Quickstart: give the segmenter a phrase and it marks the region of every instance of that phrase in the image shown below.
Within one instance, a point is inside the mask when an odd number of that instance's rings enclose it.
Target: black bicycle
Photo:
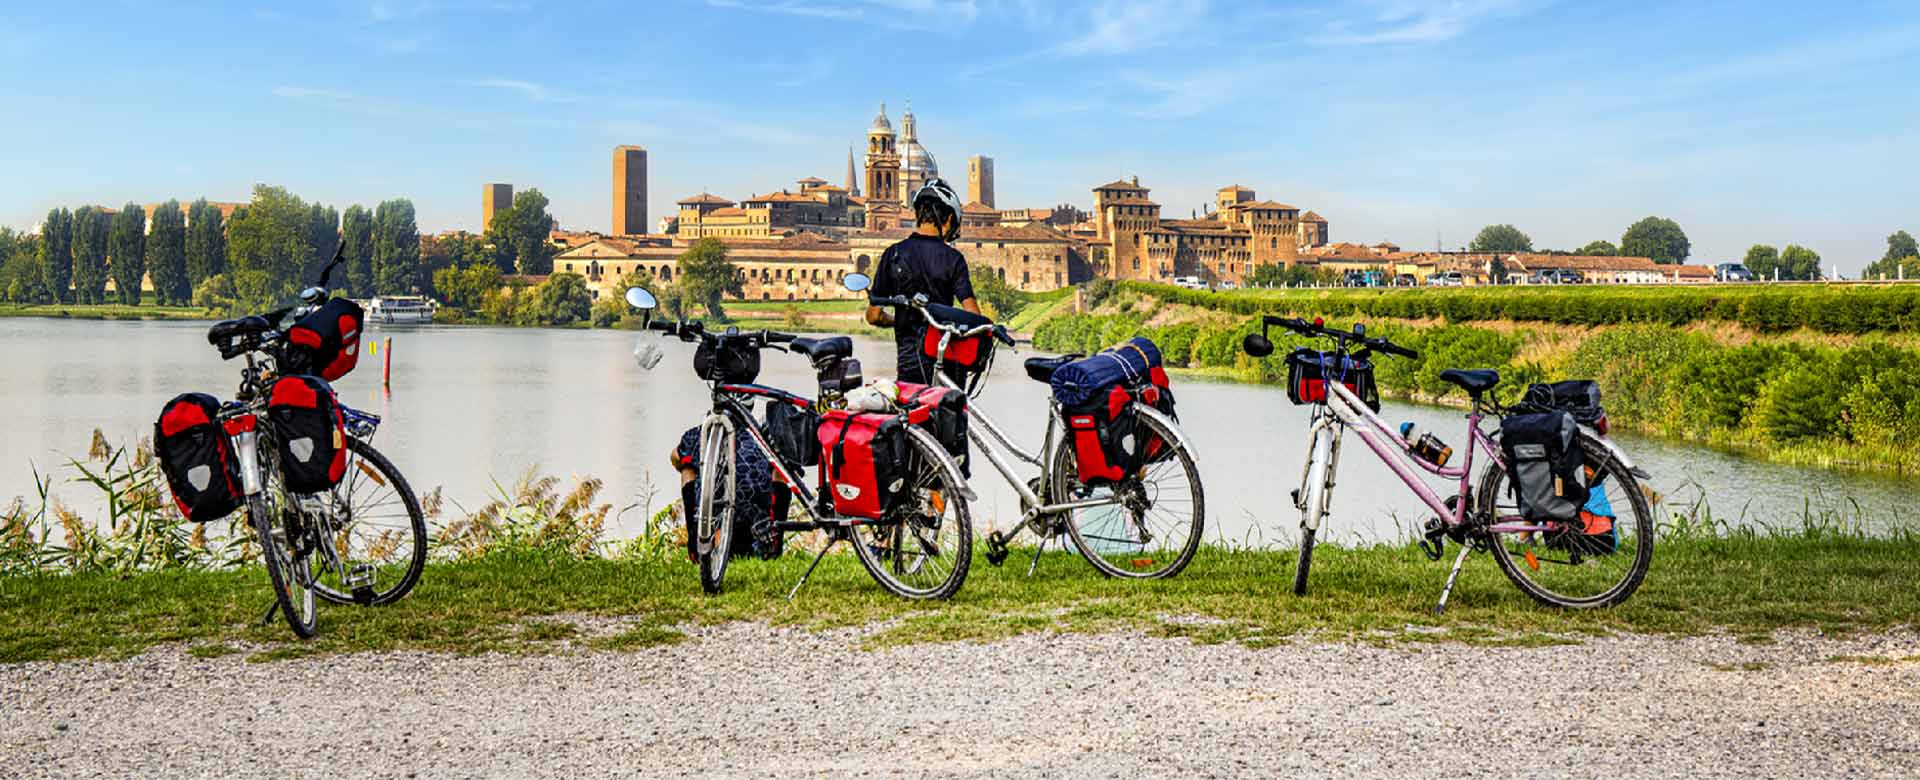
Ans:
[[[773,527],[778,534],[823,530],[829,537],[789,595],[797,593],[829,550],[842,541],[851,543],[862,565],[881,586],[901,597],[918,599],[949,598],[964,584],[972,558],[972,526],[967,503],[975,498],[946,448],[902,409],[893,429],[907,447],[898,469],[880,484],[865,485],[863,489],[892,495],[872,517],[840,511],[838,501],[862,498],[855,483],[829,480],[829,465],[842,458],[823,445],[812,459],[795,453],[795,445],[775,447],[771,428],[753,416],[752,403],[765,400],[770,418],[780,416],[777,406],[796,410],[804,422],[784,438],[819,444],[818,431],[834,419],[849,425],[841,394],[860,385],[850,337],[841,336],[817,339],[769,331],[708,332],[700,320],[649,321],[646,327],[700,346],[694,359],[696,373],[710,385],[712,408],[699,425],[698,500],[690,507],[689,543],[705,592],[718,594],[724,582],[739,501],[735,445],[741,432],[769,459],[775,476],[775,489],[786,488],[807,519],[774,518]],[[811,360],[821,384],[818,401],[756,383],[761,350],[794,352]],[[651,293],[632,287],[625,297],[632,307],[650,313],[657,305]],[[815,457],[820,460],[814,489],[808,488],[801,470]]]
[[[311,638],[317,630],[317,601],[364,605],[388,604],[406,596],[419,581],[427,553],[427,528],[417,497],[400,471],[369,443],[382,418],[337,404],[344,431],[344,467],[336,485],[310,493],[291,490],[279,453],[284,449],[269,414],[275,385],[287,372],[308,370],[314,362],[305,344],[290,341],[288,332],[307,315],[319,310],[329,299],[327,281],[339,255],[321,273],[319,284],[300,293],[303,305],[217,323],[209,330],[208,340],[226,360],[244,356],[246,363],[235,399],[222,405],[219,416],[237,457],[247,516],[274,588],[275,600],[262,622],[279,612],[299,638]]]

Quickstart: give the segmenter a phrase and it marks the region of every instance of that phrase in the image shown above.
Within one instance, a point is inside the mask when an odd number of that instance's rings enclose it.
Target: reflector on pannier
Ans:
[[[238,461],[229,436],[218,421],[219,403],[212,395],[188,393],[177,396],[166,404],[155,425],[154,448],[178,509],[191,521],[204,522],[226,516],[242,505],[244,498]]]
[[[835,512],[843,516],[879,519],[908,493],[907,476],[910,447],[905,430],[907,423],[903,415],[864,413],[841,410],[830,410],[824,413],[818,432],[826,489],[831,493]]]
[[[1569,413],[1557,410],[1548,413],[1509,415],[1502,419],[1500,442],[1510,483],[1521,515],[1529,521],[1574,521],[1589,498],[1583,451],[1579,443],[1577,423]]]
[[[316,375],[327,381],[335,381],[357,366],[359,340],[364,319],[362,308],[350,299],[334,297],[298,320],[286,333],[288,366],[281,366],[283,373]]]
[[[333,392],[326,382],[314,376],[286,376],[276,381],[271,389],[268,404],[268,419],[273,428],[276,449],[287,490],[294,493],[316,493],[328,490],[338,484],[345,474],[347,452],[343,417]]]

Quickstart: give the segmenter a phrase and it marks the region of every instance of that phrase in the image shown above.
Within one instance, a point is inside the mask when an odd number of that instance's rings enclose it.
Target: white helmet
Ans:
[[[918,219],[923,213],[923,209],[930,210],[937,221],[947,221],[942,239],[950,243],[960,236],[960,225],[961,205],[957,193],[943,180],[936,177],[929,180],[913,194],[910,203]]]

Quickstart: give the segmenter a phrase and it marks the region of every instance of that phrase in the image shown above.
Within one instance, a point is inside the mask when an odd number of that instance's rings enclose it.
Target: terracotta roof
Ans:
[[[1216,192],[1220,193],[1233,192],[1255,192],[1252,189],[1236,184],[1221,188]]]
[[[802,231],[783,237],[777,242],[778,246],[789,248],[818,248],[822,249],[833,248],[843,249],[847,247],[846,243],[821,234],[808,231]]]
[[[867,201],[866,197],[854,195],[849,195],[847,199],[849,203],[856,205],[864,205]]]
[[[1710,277],[1714,276],[1714,269],[1707,266],[1684,264],[1665,267],[1670,273],[1676,271],[1682,277],[1694,277],[1699,278]]]
[[[1516,254],[1507,259],[1519,262],[1530,270],[1555,269],[1568,269],[1580,271],[1635,271],[1652,272],[1664,270],[1649,258],[1641,257],[1527,254]]]
[[[743,203],[782,202],[821,202],[820,199],[811,195],[790,193],[782,191],[761,196],[753,196],[741,202]]]
[[[1267,200],[1265,201],[1259,201],[1233,204],[1229,207],[1253,210],[1297,210],[1295,206],[1287,204]]]
[[[972,201],[964,205],[962,209],[963,214],[998,215],[1000,212],[992,207],[978,201]]]
[[[1134,183],[1124,180],[1116,180],[1116,181],[1093,188],[1097,191],[1104,190],[1145,191],[1147,188],[1142,187]]]
[[[703,193],[677,201],[677,205],[733,205],[734,202],[718,196],[703,192]]]
[[[821,179],[817,177],[809,177],[797,180],[797,183],[805,185],[819,185],[826,184],[828,180]]]
[[[721,208],[708,212],[708,216],[742,216],[746,214],[746,210],[738,207]]]
[[[1300,220],[1307,222],[1326,223],[1325,219],[1313,211],[1310,210],[1301,215]]]

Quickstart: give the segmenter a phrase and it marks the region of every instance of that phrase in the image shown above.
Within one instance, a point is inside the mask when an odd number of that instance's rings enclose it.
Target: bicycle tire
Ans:
[[[1304,596],[1307,591],[1308,576],[1312,561],[1312,554],[1316,541],[1317,532],[1311,528],[1302,528],[1300,546],[1296,559],[1296,570],[1293,585],[1293,593],[1297,596]]]
[[[916,510],[908,512],[891,512],[887,518],[853,527],[850,533],[857,556],[875,582],[898,597],[920,600],[951,598],[966,581],[972,557],[972,526],[967,500],[960,496],[962,487],[939,464],[940,443],[921,428],[911,427],[906,431],[915,453],[915,472],[911,481]],[[914,573],[938,559],[951,558],[944,577],[927,586],[917,587],[896,575],[895,568],[902,568],[909,535],[918,549]],[[941,555],[938,540],[944,530],[952,530],[953,543],[945,548],[951,555]],[[917,508],[933,508],[938,514],[931,523],[922,518]],[[930,528],[937,543],[929,543],[923,531]]]
[[[317,612],[314,594],[310,586],[300,585],[299,610],[297,610],[292,586],[297,585],[297,567],[303,564],[306,556],[298,553],[289,559],[283,546],[274,539],[275,526],[273,514],[264,496],[258,493],[247,498],[247,511],[261,548],[262,561],[267,570],[278,609],[297,637],[304,640],[312,638],[317,632]]]
[[[719,594],[722,589],[732,541],[733,517],[737,493],[733,443],[724,425],[708,425],[703,440],[700,458],[701,489],[696,526],[708,547],[707,551],[697,554],[702,588],[707,594]],[[717,508],[715,499],[721,499],[724,492],[724,499]],[[716,521],[716,515],[725,514]]]
[[[1095,570],[1107,577],[1130,579],[1161,579],[1177,575],[1190,564],[1203,539],[1205,523],[1204,491],[1192,455],[1173,433],[1157,421],[1143,415],[1135,418],[1173,448],[1172,457],[1144,467],[1139,477],[1122,482],[1117,488],[1122,491],[1138,489],[1142,497],[1154,496],[1145,512],[1161,505],[1159,488],[1148,489],[1146,483],[1162,467],[1176,463],[1189,488],[1190,511],[1184,523],[1186,534],[1164,566],[1146,568],[1159,561],[1158,557],[1144,557],[1148,550],[1119,551],[1127,567],[1115,562],[1099,549],[1099,542],[1127,544],[1132,538],[1114,535],[1143,530],[1138,522],[1130,529],[1108,531],[1097,527],[1093,514],[1108,507],[1068,511],[1064,524],[1077,551]],[[1073,444],[1063,437],[1057,446],[1054,460],[1052,502],[1058,504],[1073,500],[1095,489],[1079,482]],[[1127,512],[1126,507],[1113,507],[1121,512]]]
[[[334,490],[335,497],[342,488],[351,496],[361,470],[361,462],[376,472],[368,474],[369,478],[390,488],[397,495],[408,518],[408,526],[413,540],[409,547],[409,560],[398,582],[374,594],[369,606],[385,605],[406,597],[417,584],[423,571],[427,553],[427,531],[423,512],[410,485],[396,467],[370,444],[350,436],[347,441],[350,456],[359,460],[350,466],[349,476]],[[323,600],[340,604],[357,604],[351,592],[341,592],[327,586],[323,578],[315,581],[314,590]],[[357,520],[359,514],[348,499],[349,516]]]
[[[1535,570],[1536,564],[1523,563],[1525,556],[1517,559],[1504,540],[1495,537],[1490,545],[1496,561],[1511,582],[1535,601],[1545,605],[1571,609],[1591,609],[1609,607],[1623,602],[1637,590],[1650,570],[1655,538],[1650,501],[1634,475],[1596,438],[1582,431],[1581,440],[1588,466],[1598,466],[1596,473],[1605,473],[1605,479],[1616,480],[1633,514],[1633,560],[1624,575],[1604,591],[1590,596],[1576,597],[1555,592],[1522,569]],[[1506,471],[1490,463],[1483,471],[1474,506],[1481,511],[1497,505],[1499,491],[1506,479]],[[1622,520],[1616,516],[1614,520],[1616,532]],[[1607,555],[1619,554],[1617,549]]]

